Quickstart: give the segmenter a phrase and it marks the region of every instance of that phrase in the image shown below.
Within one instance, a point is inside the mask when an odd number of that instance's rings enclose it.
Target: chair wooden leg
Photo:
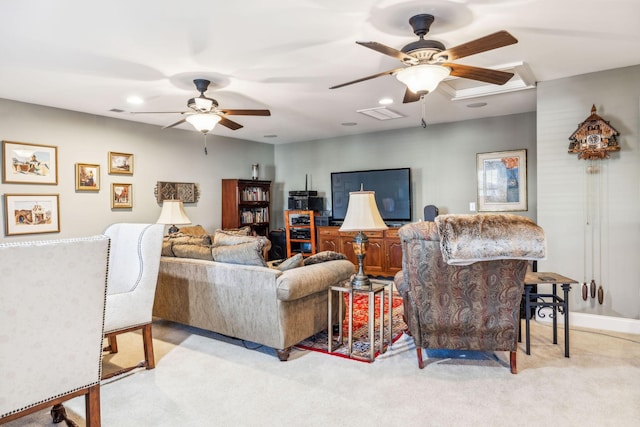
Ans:
[[[101,427],[101,418],[100,395],[100,384],[97,384],[89,388],[87,395],[85,397],[85,405],[86,427]]]
[[[118,353],[118,349],[117,338],[115,334],[107,336],[108,344],[106,351],[108,351],[112,354]]]
[[[513,374],[517,374],[517,362],[516,364],[517,358],[517,351],[511,351],[510,354],[510,365],[511,373]]]
[[[425,367],[425,366],[422,355],[422,348],[420,347],[416,347],[416,350],[419,368],[422,369]]]
[[[142,326],[142,331],[144,350],[146,369],[155,369],[155,362],[153,346],[152,339],[152,332],[151,323]]]

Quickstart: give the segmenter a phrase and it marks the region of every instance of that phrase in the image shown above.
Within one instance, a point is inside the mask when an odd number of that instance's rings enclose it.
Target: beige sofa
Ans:
[[[200,259],[182,258],[162,256],[153,311],[154,316],[274,348],[282,361],[287,360],[291,346],[327,328],[327,289],[350,278],[354,271],[353,264],[347,260],[332,260],[282,271],[264,266],[235,264]]]

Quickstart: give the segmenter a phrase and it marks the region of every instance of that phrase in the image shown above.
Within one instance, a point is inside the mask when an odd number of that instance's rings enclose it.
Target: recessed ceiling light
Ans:
[[[143,104],[144,102],[144,101],[141,97],[137,96],[129,96],[126,101],[130,104],[137,104],[135,105]]]
[[[480,108],[485,106],[488,104],[485,102],[479,102],[475,103],[472,103],[467,105],[468,108]]]
[[[389,105],[393,103],[393,99],[388,97],[387,97],[379,99],[379,104],[382,105]]]
[[[345,122],[340,124],[343,126],[355,126],[358,124],[355,122]]]

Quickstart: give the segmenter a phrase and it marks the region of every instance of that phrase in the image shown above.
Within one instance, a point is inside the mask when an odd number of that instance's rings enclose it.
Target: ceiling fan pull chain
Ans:
[[[422,94],[420,98],[421,98],[422,104],[422,111],[421,126],[424,128],[428,127],[427,126],[427,124],[425,120],[426,114],[426,99],[425,94]]]
[[[204,134],[204,151],[205,155],[208,155],[207,147],[206,145],[207,137],[206,139],[207,135],[208,134]]]

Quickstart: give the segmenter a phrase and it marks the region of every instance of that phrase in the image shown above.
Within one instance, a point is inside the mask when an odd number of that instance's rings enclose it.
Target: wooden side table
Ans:
[[[553,344],[557,344],[557,317],[559,312],[564,315],[565,357],[569,358],[569,302],[568,295],[572,284],[577,284],[577,281],[552,272],[527,272],[525,278],[525,292],[524,296],[525,316],[525,323],[526,327],[525,332],[526,354],[530,356],[530,328],[531,308],[535,306],[537,312],[543,308],[552,308],[552,312],[551,316],[553,323]],[[541,284],[552,284],[552,293],[542,293],[537,289],[533,291],[534,286]],[[563,292],[563,297],[557,296],[557,284],[561,284]]]
[[[393,282],[372,281],[371,288],[358,288],[351,286],[351,283],[347,281],[341,285],[331,286],[328,290],[328,353],[334,352],[334,343],[332,319],[332,297],[334,292],[338,293],[338,325],[339,331],[335,349],[344,344],[343,339],[344,299],[342,294],[348,294],[348,348],[347,352],[349,357],[363,360],[374,361],[376,348],[375,343],[375,295],[380,294],[379,321],[379,354],[385,351],[384,343],[385,317],[384,305],[385,303],[385,292],[388,288],[388,298],[389,300],[387,317],[389,332],[389,344],[391,343],[392,335],[392,302]],[[367,324],[370,343],[369,350],[369,358],[363,358],[353,354],[353,301],[355,293],[366,293],[368,296],[368,320]]]

